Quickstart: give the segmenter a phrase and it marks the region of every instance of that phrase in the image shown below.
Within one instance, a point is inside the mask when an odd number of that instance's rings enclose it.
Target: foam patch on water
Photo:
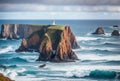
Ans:
[[[1,73],[13,80],[15,80],[17,75],[19,75],[17,74],[23,72],[27,69],[21,68],[23,69],[0,69],[0,73]]]
[[[81,47],[81,50],[78,51],[87,50],[96,50],[100,51],[98,50],[103,51],[112,51],[110,50],[114,51],[118,48],[112,47],[97,47],[93,46],[95,47],[92,46],[90,47]]]
[[[12,51],[13,47],[12,49],[12,46],[8,46],[8,47],[2,49],[1,47],[0,50],[0,54],[5,53],[11,51]]]
[[[91,37],[77,37],[79,36],[76,37],[77,41],[86,41],[93,40],[97,40],[99,38]]]
[[[110,37],[111,35],[111,33],[105,33],[104,37],[105,36],[106,37]]]
[[[102,61],[100,60],[111,61],[120,61],[120,55],[109,55],[105,56],[93,54],[78,54],[78,58],[82,61],[87,60],[95,60]]]
[[[0,40],[7,40],[7,38],[0,38]]]
[[[22,58],[27,60],[29,62],[35,62],[35,60],[39,57],[37,56],[33,55],[35,56],[22,56]]]
[[[67,78],[72,77],[82,77],[89,76],[90,72],[91,71],[85,70],[81,71],[75,70],[71,71],[67,71],[65,75],[65,77],[69,77]]]
[[[119,71],[118,73],[114,71],[102,70],[83,70],[81,71],[75,70],[71,71],[67,71],[65,75],[65,77],[79,78],[89,77],[92,78],[101,78],[99,79],[104,78],[112,79],[115,78],[119,78],[120,76]]]
[[[25,76],[22,76],[16,77],[15,81],[46,81],[46,79],[44,78],[37,78],[33,76],[29,75]]]

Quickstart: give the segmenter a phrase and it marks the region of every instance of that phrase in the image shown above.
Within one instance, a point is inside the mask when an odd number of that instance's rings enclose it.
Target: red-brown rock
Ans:
[[[12,80],[9,78],[5,76],[1,73],[0,74],[0,81],[15,81],[13,80]]]
[[[31,49],[36,50],[40,53],[39,58],[38,57],[37,61],[45,61],[60,62],[65,62],[74,61],[78,59],[78,58],[74,52],[73,53],[72,48],[79,48],[79,46],[78,45],[75,37],[69,26],[60,26],[54,25],[50,25],[48,26],[43,28],[37,31],[32,33],[25,41],[25,39],[23,40],[21,45],[20,47],[17,51],[17,52],[22,51],[31,51]]]

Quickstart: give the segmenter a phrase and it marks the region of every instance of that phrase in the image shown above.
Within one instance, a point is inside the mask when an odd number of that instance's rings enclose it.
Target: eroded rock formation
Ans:
[[[24,51],[28,51],[32,50],[40,52],[40,55],[38,59],[36,60],[41,61],[39,60],[45,61],[62,62],[64,62],[73,61],[78,59],[76,55],[72,50],[72,48],[80,48],[78,44],[77,43],[76,39],[69,26],[62,26],[54,25],[50,25],[46,27],[45,26],[38,30],[34,32],[29,36],[25,39],[23,39],[21,45],[16,51],[19,52]]]
[[[98,27],[94,33],[91,34],[105,34],[103,28],[102,27]]]
[[[1,72],[0,74],[0,81],[15,81],[10,79],[11,78],[5,77]]]
[[[0,35],[2,35],[0,37],[2,38],[15,39],[22,38],[26,38],[34,32],[42,28],[43,27],[45,26],[34,25],[22,24],[2,24],[1,27],[1,31]],[[48,24],[48,26],[49,26],[49,25]]]
[[[120,36],[119,31],[118,30],[114,30],[111,35],[112,36]]]

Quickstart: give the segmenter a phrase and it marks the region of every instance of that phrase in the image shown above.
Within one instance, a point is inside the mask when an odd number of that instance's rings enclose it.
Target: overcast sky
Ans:
[[[120,0],[0,0],[0,18],[3,19],[120,19]]]

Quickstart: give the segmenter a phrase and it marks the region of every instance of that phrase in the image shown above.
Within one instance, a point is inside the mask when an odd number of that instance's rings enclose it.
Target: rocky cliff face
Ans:
[[[23,38],[25,34],[26,31],[24,30],[28,27],[26,27],[27,25],[11,24],[2,24],[1,29],[1,37],[4,38],[12,39]],[[24,29],[24,27],[25,27],[25,28]]]
[[[71,30],[69,26],[60,26],[54,25],[50,25],[46,27],[45,26],[38,30],[34,32],[29,36],[25,39],[23,39],[23,40],[20,47],[16,50],[17,52],[24,51],[30,51],[32,50],[40,52],[40,55],[38,59],[36,60],[41,61],[39,60],[45,61],[62,62],[64,62],[73,61],[78,59],[76,55],[72,50],[72,48],[79,48],[79,47],[76,40],[74,35]]]
[[[73,33],[71,31],[69,26],[65,26],[65,28],[61,34],[60,38],[61,38],[56,50],[55,56],[54,60],[57,61],[73,61],[78,59],[76,55],[72,50],[71,47],[72,49],[71,45],[73,45],[73,47],[76,45],[72,44],[74,41],[76,39],[72,40],[74,39],[71,39],[76,37],[73,37]],[[75,43],[76,43],[76,42],[75,41]]]
[[[42,28],[43,26],[34,25],[22,24],[2,24],[1,29],[1,35],[0,33],[1,37],[0,35],[1,38],[16,39],[21,38],[26,38],[34,32]]]

